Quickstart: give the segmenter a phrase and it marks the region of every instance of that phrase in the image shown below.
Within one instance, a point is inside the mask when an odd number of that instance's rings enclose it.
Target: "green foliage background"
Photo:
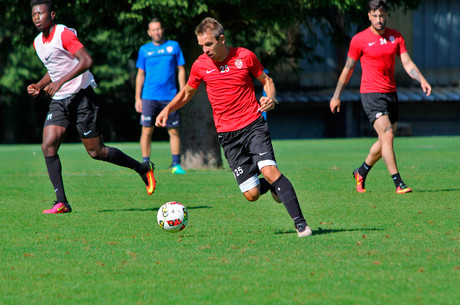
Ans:
[[[107,104],[108,130],[116,131],[107,135],[110,140],[128,140],[134,133],[137,139],[136,122],[138,118],[133,107],[135,63],[139,46],[149,41],[146,31],[147,24],[154,15],[160,17],[167,32],[167,38],[179,41],[185,55],[188,68],[201,51],[197,46],[193,28],[207,15],[219,19],[226,29],[226,35],[230,45],[246,47],[254,51],[266,67],[271,67],[271,73],[276,73],[277,67],[286,63],[296,68],[299,60],[306,57],[309,61],[322,60],[311,52],[318,43],[340,45],[348,45],[350,28],[354,25],[364,25],[368,23],[366,12],[366,0],[334,0],[330,1],[316,0],[293,0],[289,1],[269,0],[124,0],[115,1],[95,0],[79,0],[63,1],[55,0],[56,22],[77,29],[80,39],[93,57],[96,66],[91,70],[99,83],[98,92]],[[26,86],[39,80],[45,71],[32,46],[33,39],[38,34],[31,21],[29,0],[2,0],[0,4],[0,110],[3,123],[0,127],[0,142],[40,142],[42,119],[50,99],[43,96],[33,103],[26,93]],[[391,0],[391,7],[402,6],[407,9],[414,9],[420,1],[410,0]],[[122,134],[110,122],[117,120],[130,126]],[[328,33],[328,37],[317,37],[315,30],[319,26]],[[302,23],[304,31],[298,30]]]

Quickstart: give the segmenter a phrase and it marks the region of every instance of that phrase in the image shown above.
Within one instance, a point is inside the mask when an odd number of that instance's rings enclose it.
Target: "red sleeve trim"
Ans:
[[[79,50],[84,47],[77,37],[73,32],[68,29],[64,29],[64,30],[61,35],[61,38],[63,47],[73,55],[74,54]]]

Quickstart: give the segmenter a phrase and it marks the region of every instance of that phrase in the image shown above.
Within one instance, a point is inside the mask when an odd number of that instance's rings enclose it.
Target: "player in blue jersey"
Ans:
[[[135,101],[135,108],[137,112],[142,113],[140,121],[142,128],[140,143],[144,163],[150,160],[151,148],[151,140],[154,129],[156,117],[162,110],[175,96],[177,92],[176,81],[176,76],[181,90],[185,84],[185,61],[179,45],[176,41],[169,40],[165,40],[163,36],[163,30],[161,22],[158,18],[154,18],[149,22],[147,34],[151,37],[152,41],[144,45],[140,48],[136,66],[138,69],[136,80]],[[183,174],[185,173],[180,164],[180,138],[179,134],[180,120],[179,112],[176,111],[170,114],[166,125],[169,134],[172,159],[171,172],[177,174]]]

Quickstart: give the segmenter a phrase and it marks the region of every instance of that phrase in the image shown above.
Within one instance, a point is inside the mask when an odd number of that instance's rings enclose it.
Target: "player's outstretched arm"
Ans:
[[[187,84],[177,93],[177,94],[174,98],[160,113],[156,118],[155,125],[158,127],[166,127],[166,122],[170,113],[181,108],[188,103],[197,90]]]
[[[407,51],[400,56],[402,64],[404,68],[411,78],[415,79],[421,83],[422,90],[426,93],[426,97],[430,95],[432,90],[430,85],[419,70],[415,64],[411,59]]]
[[[265,112],[274,109],[277,102],[276,97],[275,99],[276,93],[276,91],[273,79],[268,76],[264,71],[257,79],[260,81],[267,96],[262,96],[259,101],[260,105],[260,111]]]
[[[349,80],[353,73],[356,63],[357,62],[349,57],[347,57],[347,60],[342,72],[340,76],[333,96],[330,102],[330,108],[332,113],[339,112],[340,112],[340,104],[341,106],[340,96],[342,92]]]

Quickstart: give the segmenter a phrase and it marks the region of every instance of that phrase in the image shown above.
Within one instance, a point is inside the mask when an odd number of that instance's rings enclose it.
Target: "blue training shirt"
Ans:
[[[176,82],[177,68],[178,66],[182,66],[186,63],[179,45],[176,41],[166,40],[163,44],[157,46],[150,42],[140,47],[136,67],[145,71],[145,79],[141,97],[144,99],[162,101],[169,101],[173,99],[177,92]]]

